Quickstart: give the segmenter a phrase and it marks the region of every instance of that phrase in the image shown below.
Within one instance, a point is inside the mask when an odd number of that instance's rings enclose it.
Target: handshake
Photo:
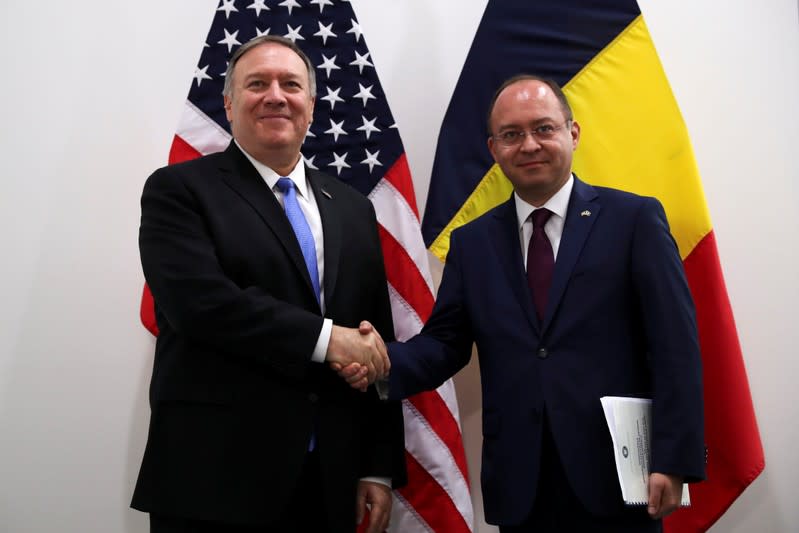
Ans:
[[[352,387],[363,392],[368,386],[376,381],[387,378],[390,368],[390,362],[385,344],[381,336],[369,321],[362,321],[358,329],[333,325],[327,352],[326,359],[332,369]]]

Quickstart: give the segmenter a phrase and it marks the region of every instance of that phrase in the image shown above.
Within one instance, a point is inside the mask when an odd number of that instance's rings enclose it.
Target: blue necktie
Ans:
[[[294,181],[287,177],[281,177],[277,182],[277,186],[283,194],[284,204],[284,210],[298,240],[317,300],[320,301],[320,292],[318,268],[315,243],[312,232],[297,200]],[[312,431],[308,447],[308,451],[313,451],[316,443],[315,432]]]
[[[317,300],[320,301],[320,293],[319,278],[315,243],[311,230],[297,200],[295,185],[291,179],[286,177],[281,177],[277,182],[277,186],[283,194],[285,212],[295,234],[300,246]]]

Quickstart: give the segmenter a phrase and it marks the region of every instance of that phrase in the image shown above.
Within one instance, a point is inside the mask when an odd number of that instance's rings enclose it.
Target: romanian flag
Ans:
[[[574,159],[574,173],[592,184],[617,188],[658,198],[664,206],[681,255],[696,307],[703,362],[708,480],[691,486],[692,507],[679,510],[666,520],[666,530],[675,533],[706,531],[764,468],[764,456],[735,325],[720,266],[713,229],[687,131],[636,0],[538,0],[532,3],[489,0],[442,124],[423,225],[424,240],[433,254],[443,261],[449,249],[450,231],[472,220],[507,199],[513,188],[491,157],[486,146],[486,115],[492,94],[503,80],[521,72],[553,78],[563,87],[581,127],[581,142]]]

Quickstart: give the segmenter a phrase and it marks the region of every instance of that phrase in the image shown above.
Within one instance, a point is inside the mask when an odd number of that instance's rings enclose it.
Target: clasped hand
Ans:
[[[334,370],[354,388],[363,391],[378,379],[385,379],[388,375],[390,368],[390,363],[384,341],[375,328],[367,321],[363,321],[358,329],[338,326],[334,325],[332,331],[327,353],[326,360]]]

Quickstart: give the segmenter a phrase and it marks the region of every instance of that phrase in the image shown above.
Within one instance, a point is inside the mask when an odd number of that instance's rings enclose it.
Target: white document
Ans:
[[[648,505],[648,482],[650,470],[651,444],[651,399],[606,396],[600,398],[612,439],[616,465],[623,498],[626,503],[632,505]],[[687,483],[683,485],[681,506],[690,506],[690,497]]]

